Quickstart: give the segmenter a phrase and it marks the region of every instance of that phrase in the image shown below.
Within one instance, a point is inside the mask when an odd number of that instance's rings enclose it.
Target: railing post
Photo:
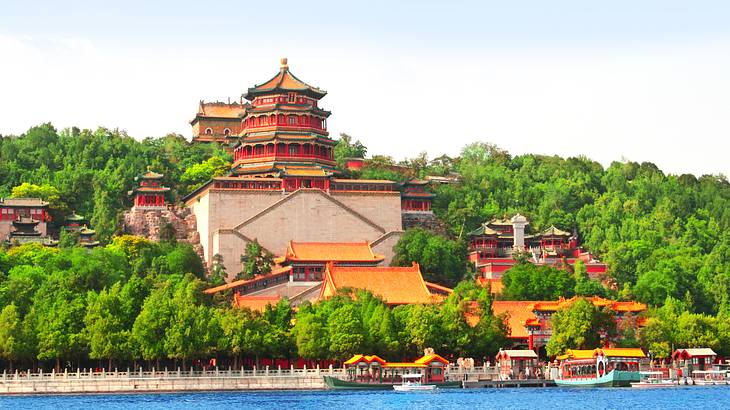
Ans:
[[[143,375],[143,369],[141,365],[139,368],[139,377],[141,378]]]
[[[179,366],[177,369],[177,377],[179,378],[181,375],[181,370]]]
[[[316,367],[316,375],[320,375],[320,367],[319,362]]]
[[[43,368],[39,369],[39,380],[42,380],[43,378],[43,369],[41,369]]]
[[[290,365],[290,375],[293,376],[294,374],[294,365],[292,365],[294,364]]]
[[[218,377],[219,375],[219,369],[217,365],[215,368],[215,376]]]
[[[77,371],[76,378],[79,379],[80,379],[80,373],[81,375],[80,368],[77,367]]]
[[[269,374],[269,368],[268,364],[265,368],[265,375],[268,376]]]
[[[55,369],[56,368],[52,369],[51,376],[51,380],[55,380]]]
[[[253,376],[255,377],[257,374],[257,368],[255,364],[253,367]]]
[[[282,366],[278,365],[277,373],[280,377],[281,376],[282,370],[281,371],[281,367]]]
[[[333,375],[334,373],[334,369],[332,364],[330,364],[329,367],[329,371],[330,375]]]
[[[17,380],[19,378],[19,374],[17,369],[16,368],[14,379]]]

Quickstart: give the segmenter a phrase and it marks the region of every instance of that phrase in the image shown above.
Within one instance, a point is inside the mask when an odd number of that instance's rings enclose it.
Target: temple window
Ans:
[[[230,130],[229,128],[225,128],[224,130],[224,134],[225,136],[229,136],[230,134]]]
[[[211,128],[206,128],[205,133],[207,135],[212,135],[213,131]]]
[[[288,95],[288,102],[291,103],[295,103],[296,99],[296,93],[292,92],[291,91]]]
[[[299,145],[297,144],[293,144],[289,146],[289,155],[298,155],[299,153]]]
[[[290,115],[288,119],[289,126],[290,125],[295,125],[297,124],[297,120],[296,116],[292,115]]]

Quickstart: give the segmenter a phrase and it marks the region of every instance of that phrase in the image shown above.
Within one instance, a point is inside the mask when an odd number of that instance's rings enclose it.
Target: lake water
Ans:
[[[649,409],[730,409],[730,386],[705,387],[691,386],[667,389],[647,389],[617,388],[593,389],[539,388],[476,389],[470,390],[453,389],[422,393],[399,393],[387,391],[318,391],[254,392],[221,392],[174,394],[151,394],[0,397],[0,409],[75,409],[92,410],[115,409],[242,409],[357,409],[456,409],[473,408],[508,409],[620,409],[624,410],[636,408]]]

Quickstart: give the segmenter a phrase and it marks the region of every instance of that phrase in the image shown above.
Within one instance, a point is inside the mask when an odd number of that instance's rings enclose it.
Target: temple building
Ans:
[[[587,272],[592,278],[599,278],[607,273],[607,266],[599,261],[589,252],[579,246],[576,235],[561,230],[553,226],[534,234],[525,233],[530,222],[523,216],[519,214],[510,219],[495,219],[485,223],[467,234],[468,240],[468,258],[475,266],[481,277],[487,279],[500,279],[505,271],[512,267],[516,262],[513,257],[514,252],[526,252],[533,263],[556,266],[560,266],[564,263],[573,266],[578,259],[583,262]]]
[[[139,181],[139,186],[128,193],[130,196],[134,196],[134,207],[144,209],[166,209],[165,199],[165,195],[170,188],[162,186],[161,180],[165,175],[153,172],[148,166],[147,172],[137,177],[136,180]]]
[[[48,246],[53,246],[57,245],[57,241],[53,240],[48,234],[47,229],[47,222],[51,220],[48,211],[48,203],[38,198],[0,198],[0,240],[5,241],[10,244],[21,244],[29,242],[36,242]]]
[[[229,176],[216,177],[184,198],[184,203],[194,214],[206,264],[211,265],[215,254],[220,255],[230,279],[241,270],[240,257],[247,243],[256,239],[262,247],[274,255],[285,256],[291,243],[321,242],[332,243],[367,243],[374,253],[383,257],[382,263],[388,265],[393,256],[393,248],[402,234],[405,212],[430,213],[430,196],[415,183],[406,196],[402,196],[402,186],[395,181],[348,179],[339,174],[334,157],[335,140],[331,139],[327,130],[327,121],[331,113],[320,106],[320,101],[327,93],[322,89],[309,85],[292,74],[286,59],[282,59],[279,71],[269,80],[248,89],[243,96],[246,101],[241,106],[239,132],[231,125],[226,136],[234,151],[234,161]],[[199,116],[193,133],[199,138],[204,116]],[[210,114],[209,106],[202,104],[200,110]],[[294,277],[302,274],[296,271]]]
[[[236,142],[237,137],[241,130],[241,119],[244,112],[244,103],[205,102],[200,100],[198,111],[195,116],[190,122],[193,132],[193,142],[197,142],[208,143],[215,142],[227,147]]]
[[[292,306],[297,306],[305,301],[315,302],[332,296],[345,289],[364,289],[382,298],[389,305],[421,303],[439,303],[451,293],[451,289],[425,281],[417,264],[407,267],[386,267],[378,265],[383,261],[383,256],[374,253],[367,242],[361,243],[303,243],[291,242],[285,256],[276,258],[277,265],[270,273],[252,278],[232,281],[226,284],[205,290],[208,295],[231,290],[233,293],[233,306],[261,310],[268,304],[276,304],[281,298],[287,298]]]
[[[531,350],[536,350],[546,345],[552,333],[550,326],[550,319],[554,313],[569,306],[576,301],[578,297],[567,299],[561,298],[556,301],[494,301],[492,305],[493,313],[497,315],[505,315],[509,331],[510,339],[515,346],[524,346]],[[641,323],[637,315],[646,310],[647,306],[641,303],[630,301],[615,301],[597,297],[586,298],[595,306],[612,311],[619,326],[639,327]],[[477,314],[467,315],[467,320],[470,325],[477,325],[479,318]]]

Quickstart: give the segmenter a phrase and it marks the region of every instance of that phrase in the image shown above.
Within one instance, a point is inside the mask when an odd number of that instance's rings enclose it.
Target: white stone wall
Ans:
[[[197,217],[197,227],[205,251],[206,263],[211,264],[213,254],[220,253],[230,278],[241,270],[240,257],[244,252],[246,240],[257,239],[261,245],[276,255],[283,254],[290,240],[301,241],[336,242],[375,241],[392,231],[401,231],[400,195],[396,193],[372,194],[339,194],[332,196],[320,190],[313,189],[284,194],[278,191],[238,191],[213,189],[189,203]],[[392,247],[397,241],[397,237],[385,239],[377,252],[385,255],[388,263],[392,257]]]

